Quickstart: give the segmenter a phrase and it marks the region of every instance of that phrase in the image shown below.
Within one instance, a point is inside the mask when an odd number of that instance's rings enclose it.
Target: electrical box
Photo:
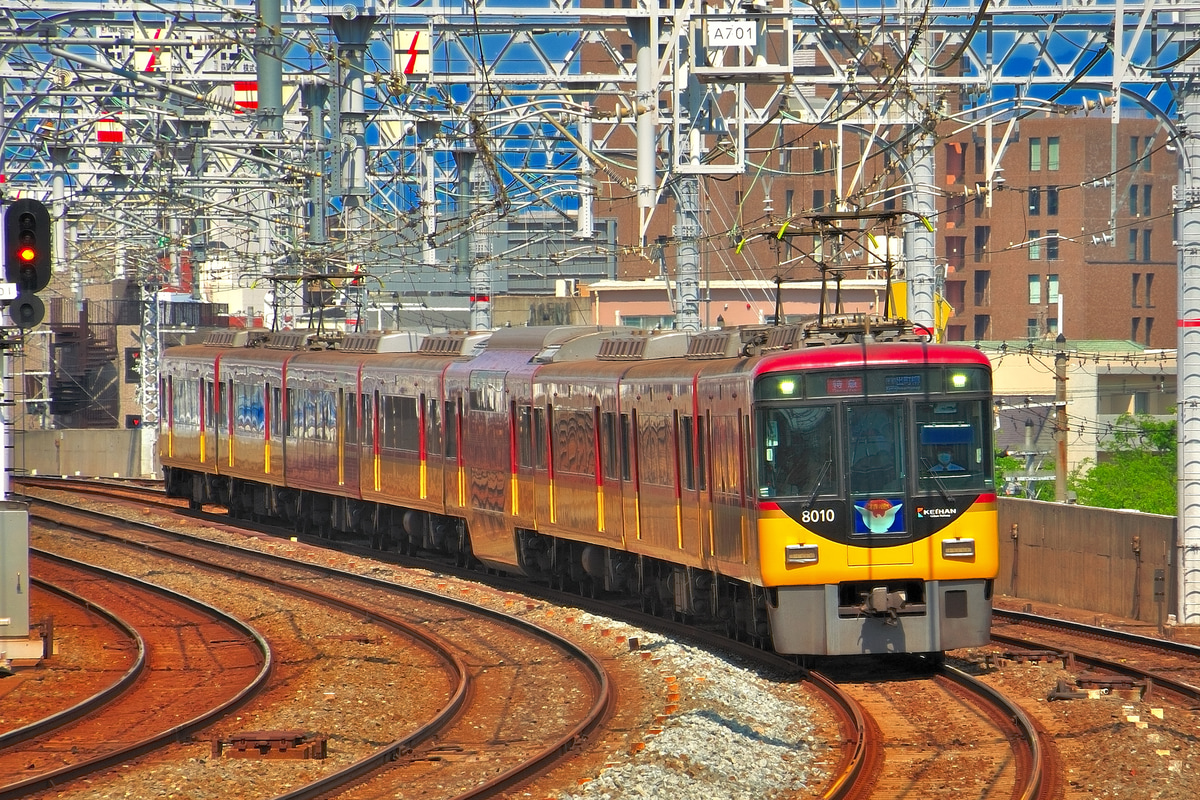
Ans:
[[[29,603],[30,591],[29,568],[29,517],[27,503],[11,501],[0,501],[0,639],[27,639],[29,634]]]

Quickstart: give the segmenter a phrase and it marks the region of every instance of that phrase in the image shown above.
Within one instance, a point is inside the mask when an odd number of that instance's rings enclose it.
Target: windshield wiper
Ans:
[[[950,497],[945,487],[937,473],[934,469],[932,464],[926,459],[923,456],[920,460],[925,471],[933,480],[938,491],[944,501],[950,503]]]
[[[805,510],[811,510],[814,504],[824,478],[832,464],[832,459],[827,459],[822,468],[815,482],[813,490],[805,506]]]

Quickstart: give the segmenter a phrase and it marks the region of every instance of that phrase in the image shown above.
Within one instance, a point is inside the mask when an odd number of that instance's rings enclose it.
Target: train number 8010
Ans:
[[[836,510],[832,508],[815,508],[802,510],[800,522],[804,523],[831,523],[836,521]]]

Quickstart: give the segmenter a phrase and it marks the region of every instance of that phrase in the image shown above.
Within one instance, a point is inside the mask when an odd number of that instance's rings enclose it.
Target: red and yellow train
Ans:
[[[693,619],[787,654],[934,653],[987,642],[998,557],[990,364],[975,348],[927,343],[903,323],[859,317],[817,324],[726,329],[695,334],[570,327],[509,328],[483,333],[317,335],[311,332],[223,331],[201,344],[170,348],[162,358],[160,454],[169,495],[226,506],[235,517],[278,519],[329,538],[369,539],[375,547],[450,552],[461,560],[566,586],[639,596],[646,608]]]

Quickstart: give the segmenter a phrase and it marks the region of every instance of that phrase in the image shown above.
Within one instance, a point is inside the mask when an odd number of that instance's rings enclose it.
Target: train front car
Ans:
[[[913,652],[933,654],[988,642],[992,586],[998,565],[990,362],[972,348],[911,342],[806,348],[763,358],[756,366],[752,413],[757,477],[757,527],[761,578],[768,591],[773,647],[780,653],[841,655]]]

